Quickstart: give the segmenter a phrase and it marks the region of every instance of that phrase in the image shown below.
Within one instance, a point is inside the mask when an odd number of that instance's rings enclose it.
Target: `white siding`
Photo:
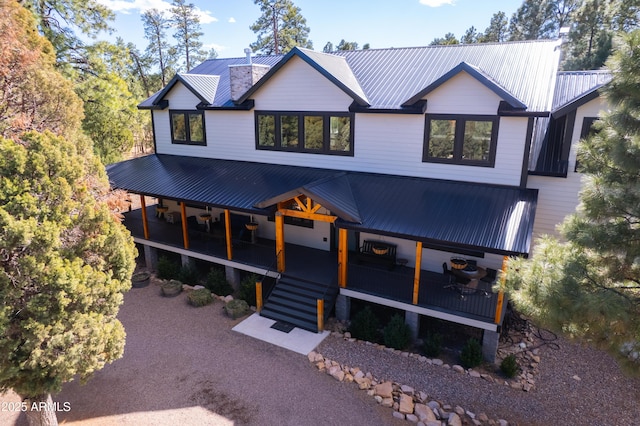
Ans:
[[[171,131],[169,114],[169,110],[196,110],[196,106],[202,101],[181,83],[177,82],[165,98],[169,101],[169,108],[164,110],[153,110],[156,141],[156,152],[162,154],[189,155],[204,155],[205,147],[171,144]],[[209,135],[207,134],[207,140]]]
[[[286,164],[357,171],[513,185],[519,185],[527,124],[527,118],[500,117],[495,168],[422,162],[425,120],[425,115],[385,114],[356,114],[354,122],[354,157],[343,156],[256,150],[254,111],[205,111],[207,146],[171,145],[168,111],[155,111],[155,118],[158,152],[162,153],[278,164]],[[253,95],[256,105],[255,110],[326,111],[346,112],[353,100],[329,80],[299,58],[294,58]],[[500,98],[478,81],[463,72],[428,95],[428,112],[455,114],[496,114]],[[199,102],[183,85],[177,84],[169,94],[170,108],[193,108]]]
[[[606,108],[604,101],[598,98],[578,108],[576,115],[576,120],[572,137],[572,143],[569,156],[568,173],[566,178],[537,176],[529,176],[527,187],[539,189],[538,200],[534,225],[534,238],[547,234],[558,235],[556,226],[562,222],[566,216],[574,212],[579,204],[579,192],[582,186],[582,174],[574,172],[575,166],[577,145],[579,140],[584,117],[598,117],[601,111]]]
[[[450,79],[425,97],[427,100],[427,113],[452,114],[477,114],[496,115],[498,110],[499,104],[502,99],[483,84],[465,72],[462,72]]]

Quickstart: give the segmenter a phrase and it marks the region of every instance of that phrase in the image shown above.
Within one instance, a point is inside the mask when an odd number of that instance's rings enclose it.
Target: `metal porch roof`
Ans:
[[[340,219],[336,222],[337,226],[437,244],[477,250],[506,255],[528,254],[537,199],[537,190],[504,186],[324,169],[167,155],[150,155],[110,165],[107,170],[112,186],[132,192],[243,211],[266,214],[270,213],[269,204],[284,195],[297,192],[323,200]]]

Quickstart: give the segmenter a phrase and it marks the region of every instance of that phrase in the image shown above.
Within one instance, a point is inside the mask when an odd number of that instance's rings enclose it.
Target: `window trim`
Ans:
[[[207,146],[206,127],[205,116],[204,111],[196,110],[169,110],[169,117],[171,140],[172,144],[186,145],[201,146]],[[191,130],[188,121],[188,115],[199,115],[202,117],[203,135],[203,141],[192,141],[190,136]],[[185,126],[186,140],[182,140],[174,139],[173,115],[182,115],[185,122]]]
[[[255,150],[279,151],[345,156],[354,156],[354,132],[355,114],[350,112],[308,111],[285,111],[257,110],[254,113]],[[346,117],[350,119],[349,147],[349,151],[330,150],[330,125],[331,117]],[[305,139],[304,124],[306,116],[321,116],[323,120],[323,128],[322,149],[309,149],[304,147]],[[296,116],[298,119],[298,144],[295,148],[290,146],[282,147],[281,116]],[[263,146],[259,144],[259,117],[269,115],[274,117],[274,146]]]
[[[425,114],[425,124],[422,162],[484,167],[495,167],[495,163],[497,144],[499,123],[500,119],[498,116],[490,115],[450,114]],[[489,157],[487,161],[479,160],[466,160],[461,158],[463,150],[465,123],[468,121],[487,121],[493,123],[489,148]],[[451,159],[429,156],[429,139],[432,120],[456,120],[454,139],[454,158]]]

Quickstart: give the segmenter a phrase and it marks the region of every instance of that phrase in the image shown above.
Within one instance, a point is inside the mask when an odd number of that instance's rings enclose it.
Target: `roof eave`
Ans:
[[[551,112],[551,117],[556,118],[561,117],[576,109],[592,100],[597,99],[600,95],[600,89],[605,85],[601,85],[589,91],[577,98],[572,100],[564,105],[558,108]]]

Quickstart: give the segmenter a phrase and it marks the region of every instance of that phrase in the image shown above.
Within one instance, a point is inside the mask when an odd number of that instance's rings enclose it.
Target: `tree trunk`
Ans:
[[[23,400],[26,404],[27,409],[26,414],[29,426],[56,426],[58,425],[56,413],[56,407],[52,400],[51,393],[44,394],[30,397],[24,397]]]

